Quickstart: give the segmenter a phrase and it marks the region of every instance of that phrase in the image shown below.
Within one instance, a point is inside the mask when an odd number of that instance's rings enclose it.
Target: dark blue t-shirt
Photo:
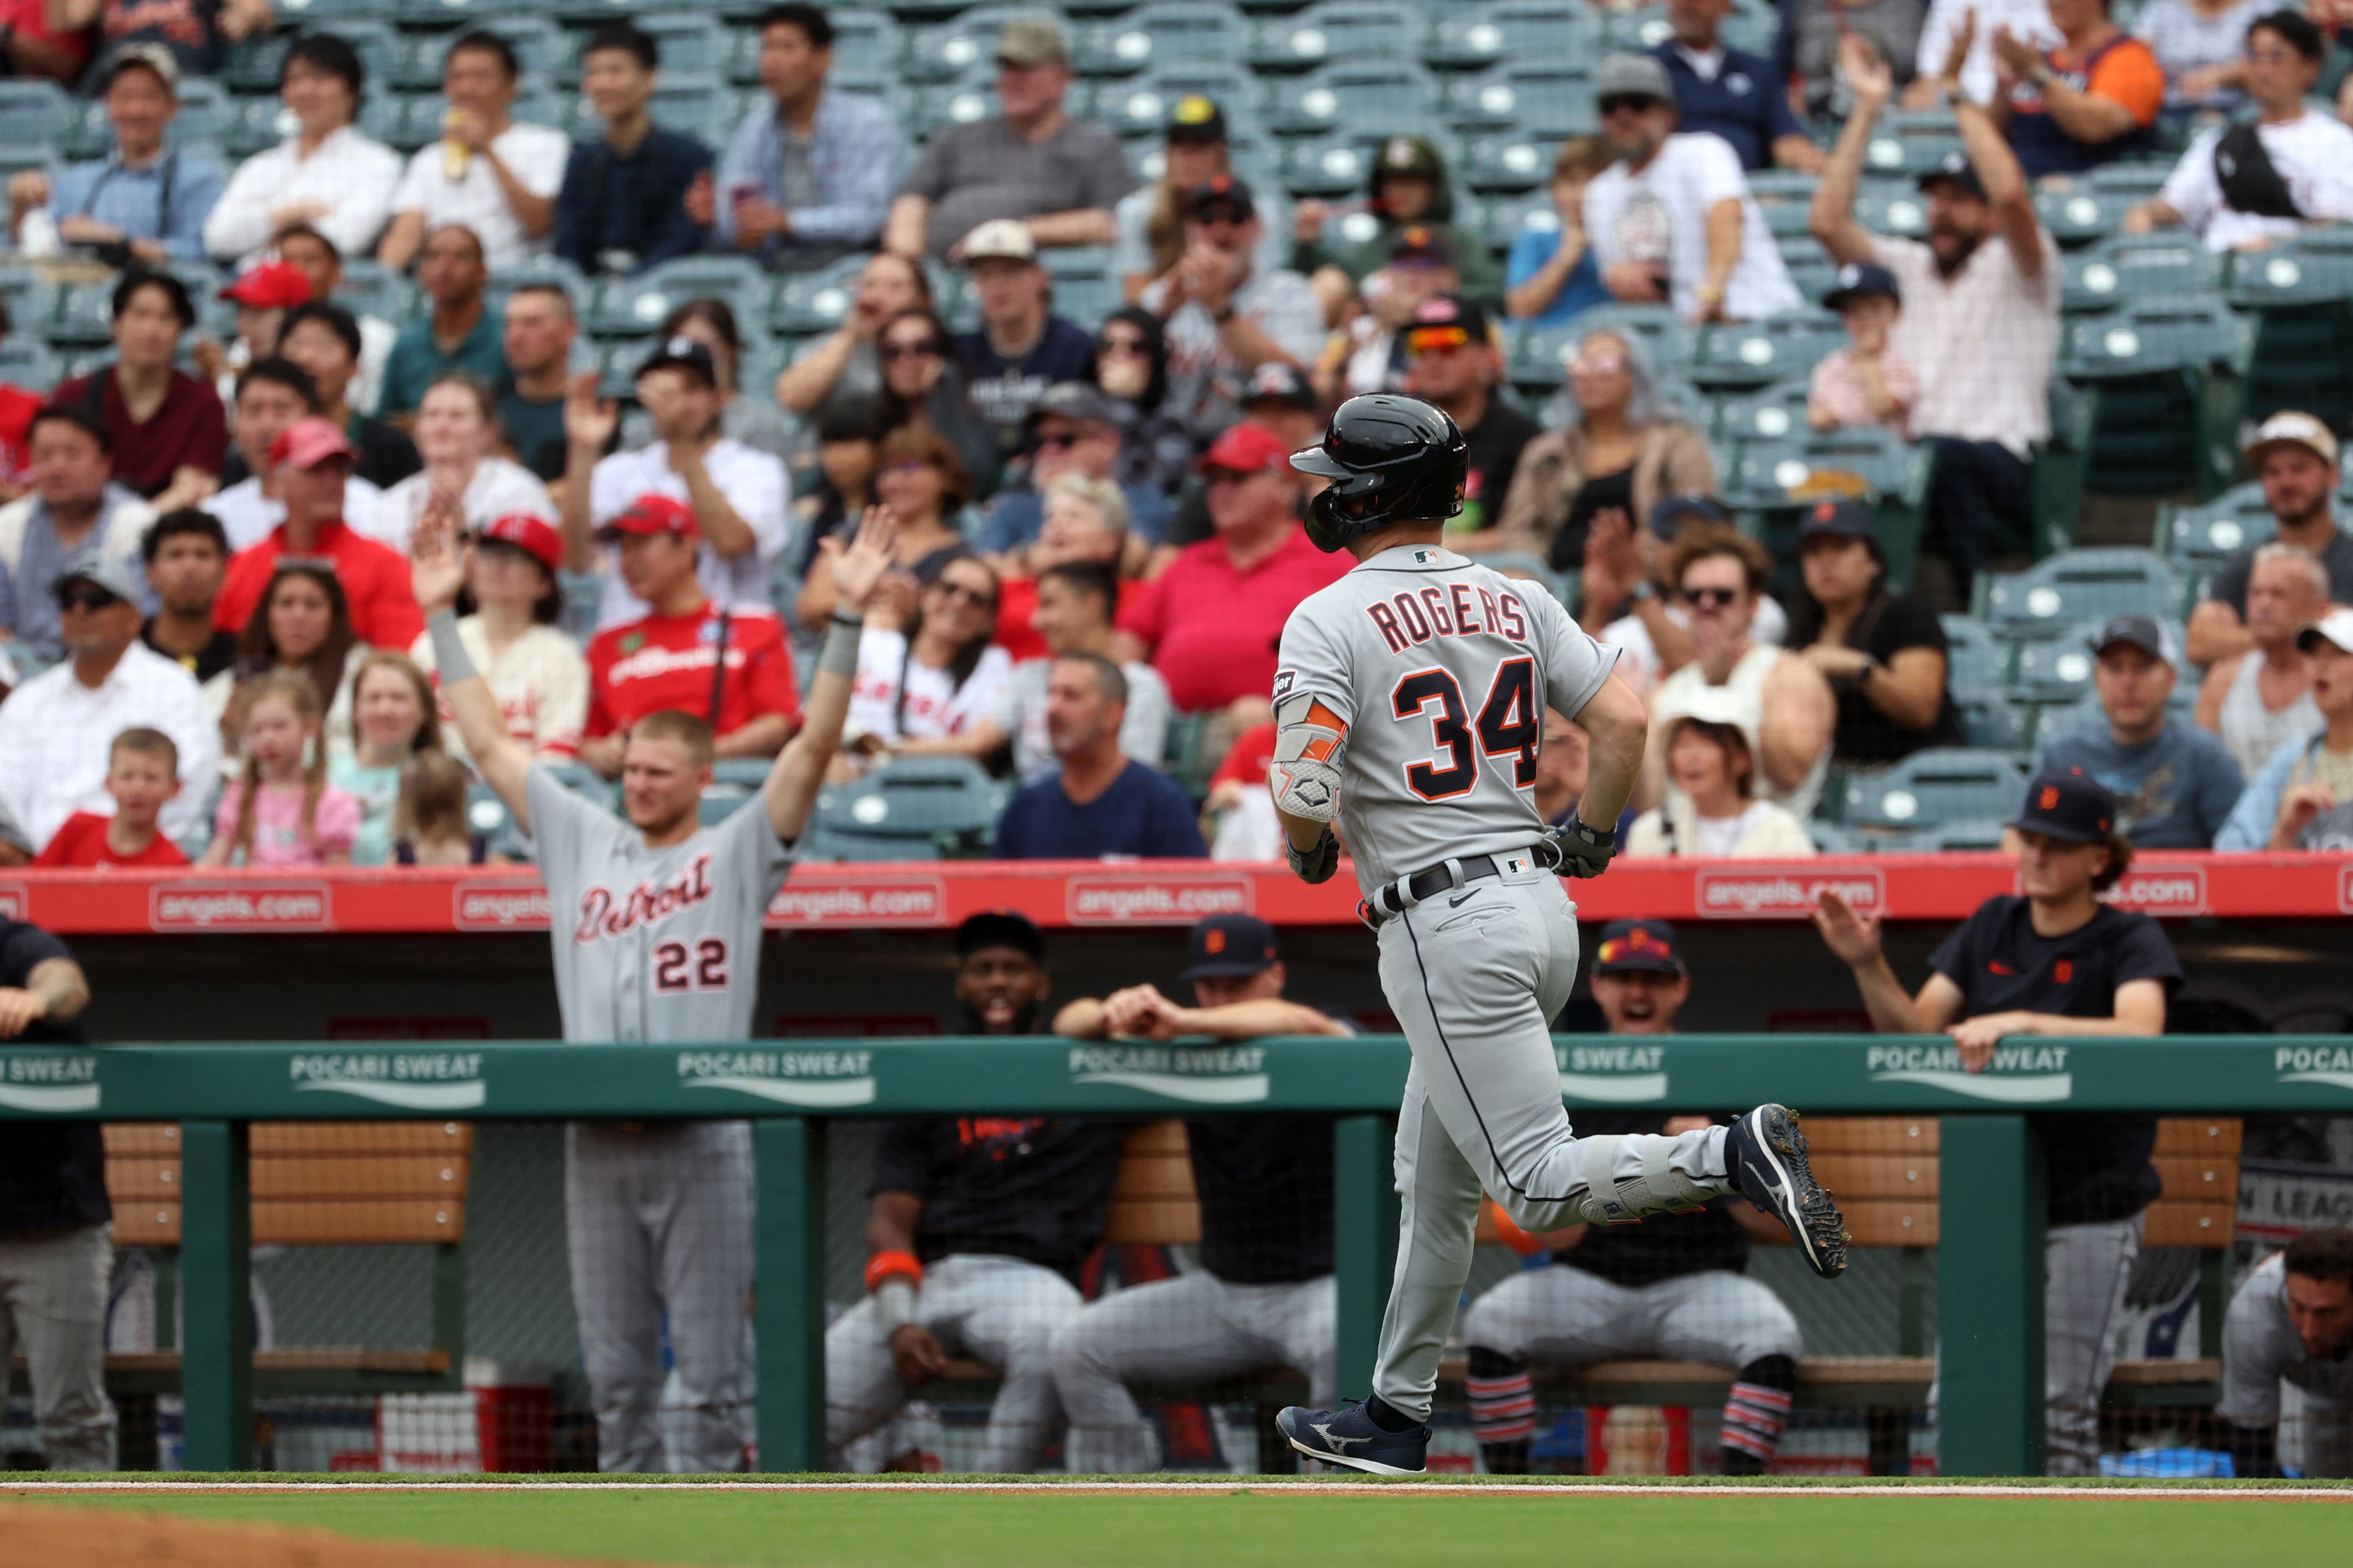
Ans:
[[[1132,760],[1104,795],[1084,805],[1075,805],[1064,792],[1059,772],[1025,787],[1013,796],[998,822],[993,850],[994,858],[1029,859],[1094,859],[1108,856],[1206,858],[1208,853],[1190,799],[1173,778]]]
[[[1092,338],[1085,330],[1060,316],[1050,315],[1038,342],[1018,360],[1008,360],[991,345],[985,329],[957,335],[955,342],[966,376],[970,404],[995,427],[1000,447],[1009,454],[1022,446],[1023,425],[1035,404],[1048,387],[1060,383],[1087,380],[1092,355]]]
[[[2214,734],[2175,717],[2149,742],[2130,748],[2116,743],[2105,719],[2052,741],[2043,752],[2038,772],[2082,771],[2117,797],[2120,828],[2137,849],[2210,849],[2243,791],[2244,780],[2236,760]]]
[[[1715,133],[1731,145],[1746,171],[1759,171],[1772,166],[1772,142],[1781,136],[1805,134],[1781,90],[1774,65],[1760,57],[1726,47],[1713,81],[1701,78],[1670,39],[1651,51],[1664,65],[1676,99],[1679,132]]]
[[[0,1237],[103,1225],[111,1218],[100,1123],[81,1121],[13,1121],[0,1137]],[[24,988],[37,966],[52,959],[73,960],[69,948],[57,937],[30,924],[0,918],[0,987]],[[63,1024],[34,1022],[14,1037],[11,1044],[82,1047],[88,1041],[78,1020]]]

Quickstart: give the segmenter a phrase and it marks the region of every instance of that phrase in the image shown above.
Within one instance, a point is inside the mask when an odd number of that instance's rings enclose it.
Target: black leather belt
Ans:
[[[1433,897],[1460,886],[1504,874],[1506,868],[1493,855],[1464,856],[1451,865],[1434,866],[1384,886],[1359,904],[1358,914],[1366,925],[1376,927]],[[1548,837],[1529,847],[1526,852],[1546,870],[1558,866],[1558,848]],[[1453,874],[1452,866],[1460,867],[1459,881]]]

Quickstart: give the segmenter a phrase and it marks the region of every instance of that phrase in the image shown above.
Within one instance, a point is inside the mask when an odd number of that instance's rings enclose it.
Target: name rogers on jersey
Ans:
[[[1458,583],[1398,593],[1387,601],[1375,601],[1363,608],[1394,654],[1437,636],[1498,635],[1525,645],[1529,633],[1523,605],[1514,594],[1497,594],[1485,587]]]
[[[580,916],[573,939],[576,945],[586,945],[607,937],[619,937],[638,926],[655,924],[691,906],[708,901],[712,896],[710,851],[699,853],[675,874],[660,883],[643,882],[617,898],[611,889],[601,885],[586,888],[581,895]]]

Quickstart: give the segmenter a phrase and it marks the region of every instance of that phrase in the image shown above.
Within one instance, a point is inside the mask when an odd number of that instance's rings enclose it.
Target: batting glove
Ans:
[[[1339,858],[1339,844],[1333,831],[1326,826],[1314,847],[1304,853],[1292,845],[1286,834],[1285,846],[1289,863],[1294,874],[1310,885],[1319,885],[1330,879],[1335,873]]]
[[[1563,861],[1558,868],[1562,874],[1579,879],[1597,878],[1605,872],[1617,847],[1617,836],[1614,830],[1594,828],[1578,819],[1573,821],[1555,837],[1560,847]]]

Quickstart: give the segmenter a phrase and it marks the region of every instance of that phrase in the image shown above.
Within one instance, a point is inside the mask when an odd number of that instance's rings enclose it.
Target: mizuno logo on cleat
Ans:
[[[1348,1438],[1337,1436],[1333,1434],[1329,1426],[1324,1424],[1316,1424],[1314,1428],[1328,1447],[1335,1450],[1345,1450],[1348,1446],[1367,1444],[1371,1438]]]

